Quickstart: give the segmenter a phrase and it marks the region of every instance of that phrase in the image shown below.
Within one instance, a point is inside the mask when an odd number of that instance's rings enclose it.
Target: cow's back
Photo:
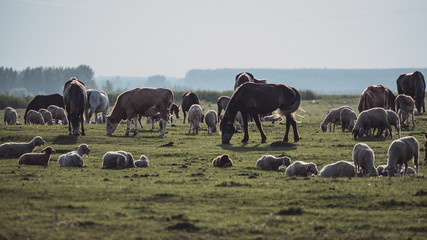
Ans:
[[[118,97],[117,102],[114,108],[120,108],[122,112],[133,111],[136,113],[142,114],[149,109],[153,107],[160,108],[164,107],[168,108],[170,103],[173,101],[173,93],[170,89],[158,88],[136,88],[131,90],[130,90],[123,93]]]

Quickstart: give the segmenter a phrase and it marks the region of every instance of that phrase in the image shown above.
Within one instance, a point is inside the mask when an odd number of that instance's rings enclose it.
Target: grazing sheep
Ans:
[[[341,110],[340,115],[340,123],[342,127],[342,132],[345,132],[345,130],[349,130],[350,131],[353,129],[355,121],[356,121],[357,117],[356,113],[352,110],[348,108],[345,108]]]
[[[63,126],[68,124],[68,121],[66,117],[64,108],[56,106],[57,105],[50,105],[47,109],[52,115],[52,119],[56,120],[55,121],[55,124],[58,124],[58,121],[61,120]]]
[[[376,128],[379,130],[377,136],[381,136],[384,129],[387,129],[390,133],[390,137],[392,137],[392,130],[389,123],[387,119],[387,114],[385,109],[377,107],[378,108],[372,108],[361,112],[358,117],[355,124],[354,128],[352,129],[352,133],[356,139],[357,137],[361,138],[364,134],[368,135],[369,130]]]
[[[205,117],[205,121],[208,126],[208,135],[209,133],[209,129],[211,129],[212,133],[216,133],[217,132],[217,128],[218,118],[216,111],[212,110],[210,110],[206,113]]]
[[[149,162],[147,157],[144,155],[140,155],[142,156],[138,159],[140,160],[137,160],[134,162],[136,167],[147,167],[149,166]]]
[[[264,155],[256,161],[256,167],[260,167],[263,170],[279,170],[279,167],[282,166],[288,166],[291,164],[291,160],[289,157],[285,156],[277,158],[275,156],[271,155]]]
[[[335,178],[340,177],[355,177],[356,175],[354,164],[351,162],[342,160],[337,162],[333,163],[327,165],[322,168],[319,174],[320,177],[331,177]]]
[[[44,122],[48,125],[53,125],[53,124],[52,117],[53,119],[51,112],[50,112],[47,110],[43,108],[40,108],[38,112],[42,115]]]
[[[90,151],[90,150],[87,144],[82,144],[78,146],[77,151],[72,151],[68,153],[64,154],[61,155],[58,159],[60,166],[65,167],[85,167],[83,159],[83,155],[85,154],[89,155]]]
[[[188,134],[190,134],[191,129],[193,129],[193,134],[196,132],[197,135],[200,128],[201,130],[199,122],[202,122],[203,116],[203,111],[200,105],[198,104],[193,104],[188,111],[188,121],[190,124],[190,126]]]
[[[27,115],[26,124],[36,124],[45,125],[45,122],[43,118],[42,114],[34,110],[31,110],[27,112]]]
[[[33,165],[37,165],[48,166],[50,159],[51,155],[55,152],[53,148],[49,146],[50,147],[47,147],[41,151],[43,153],[26,153],[21,156],[18,161],[18,164]]]
[[[0,158],[18,158],[22,155],[26,153],[31,153],[35,147],[41,146],[45,144],[44,140],[39,136],[35,136],[30,142],[26,143],[5,143],[1,145],[0,146]]]
[[[353,110],[351,107],[347,106],[342,106],[342,107],[335,109],[330,110],[324,120],[321,124],[321,128],[323,132],[326,132],[327,130],[328,123],[329,125],[330,132],[332,132],[332,124],[334,125],[333,130],[334,132],[335,130],[335,126],[336,124],[340,124],[340,114],[342,110],[346,108],[352,110]]]
[[[379,165],[377,168],[377,170],[380,176],[387,176],[387,172],[383,170],[388,166],[386,165]],[[408,167],[406,175],[416,175],[416,171],[412,167]],[[400,172],[401,175],[404,175],[404,170],[403,168]]]
[[[132,154],[124,151],[110,151],[106,153],[105,153],[103,157],[103,168],[117,168],[119,169],[136,167],[134,161]]]
[[[291,177],[295,176],[296,177],[305,177],[310,176],[317,175],[318,171],[317,169],[317,165],[314,163],[309,162],[309,163],[301,161],[296,161],[287,167],[285,172],[286,176]]]
[[[282,118],[280,114],[274,113],[276,114],[269,115],[262,118],[262,121],[270,121],[274,124],[275,121],[282,121]]]
[[[401,130],[399,117],[398,116],[394,111],[390,110],[386,110],[387,115],[387,119],[390,125],[391,126],[395,126],[396,130],[398,134],[398,138],[400,138],[400,132]],[[385,134],[387,138],[388,131],[386,129],[386,133]]]
[[[363,170],[364,175],[367,176],[378,176],[378,172],[374,165],[374,159],[375,159],[373,150],[366,144],[364,143],[359,143],[354,146],[353,151],[353,158],[356,174],[358,174]]]
[[[405,121],[407,120],[407,126],[409,126],[409,114],[411,114],[413,127],[415,127],[414,118],[414,113],[415,103],[414,99],[410,96],[403,94],[398,94],[395,100],[396,112],[397,113],[398,113],[401,121],[401,125],[405,125]],[[402,116],[403,113],[403,118]]]
[[[405,165],[404,173],[407,173],[408,163],[412,158],[414,163],[417,175],[418,173],[419,165],[418,161],[419,151],[419,145],[417,140],[411,136],[407,136],[409,137],[404,137],[393,141],[390,146],[388,150],[388,154],[387,167],[383,170],[388,172],[388,176],[396,176],[394,175],[400,176],[401,169],[403,164]]]
[[[16,110],[10,107],[6,107],[4,110],[4,123],[8,125],[14,125],[18,124],[18,120],[17,122],[18,116]]]
[[[212,165],[215,167],[232,167],[233,165],[233,163],[231,159],[230,159],[228,154],[224,154],[220,156],[219,156],[214,159],[213,158]]]
[[[243,131],[244,133],[244,124],[241,112],[239,111],[238,111],[235,118],[233,125],[235,125],[236,122],[238,122],[242,133]]]

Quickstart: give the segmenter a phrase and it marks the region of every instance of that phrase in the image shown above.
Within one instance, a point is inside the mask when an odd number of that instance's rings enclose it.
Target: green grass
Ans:
[[[299,128],[302,139],[299,143],[280,144],[284,134],[285,125],[266,123],[262,124],[268,138],[266,144],[261,144],[261,138],[254,124],[250,124],[250,140],[248,144],[241,144],[242,133],[234,134],[230,145],[222,145],[219,134],[207,135],[206,127],[196,136],[188,134],[188,124],[182,124],[182,117],[174,121],[175,127],[168,126],[166,137],[161,137],[158,125],[153,132],[148,125],[135,137],[125,137],[125,126],[119,126],[113,137],[105,137],[105,127],[101,125],[86,125],[86,137],[71,137],[67,135],[67,126],[10,126],[0,125],[0,143],[12,141],[28,141],[36,135],[42,136],[57,152],[47,168],[36,166],[19,166],[16,159],[0,160],[0,239],[314,239],[427,239],[427,186],[425,178],[426,166],[421,164],[419,176],[396,178],[360,178],[324,179],[319,177],[307,178],[290,178],[285,176],[284,171],[261,171],[254,166],[257,159],[265,154],[290,156],[292,160],[314,161],[320,169],[327,164],[340,160],[350,160],[353,147],[357,142],[347,133],[342,133],[339,126],[334,133],[320,131],[320,124],[329,109],[344,105],[357,106],[358,97],[344,98],[324,98],[312,101],[303,101],[302,107],[305,111],[298,112]],[[143,154],[147,156],[151,167],[119,170],[109,170],[101,169],[102,154],[112,150],[123,150],[131,152],[136,159]],[[55,160],[63,153],[73,150],[81,143],[87,143],[91,149],[90,157],[84,157],[87,168],[61,168]],[[387,160],[387,151],[392,139],[366,139],[365,141],[375,152],[375,165],[385,164]],[[423,132],[427,132],[427,115],[416,116],[416,129],[403,129],[402,136],[413,135],[420,143],[420,149],[424,146]],[[210,165],[213,158],[224,153],[228,153],[236,166],[229,168],[215,168]],[[205,110],[216,109],[216,104],[202,103]],[[18,110],[22,124],[23,109]],[[161,147],[172,141],[174,146]],[[421,161],[424,155],[423,149],[420,153]]]

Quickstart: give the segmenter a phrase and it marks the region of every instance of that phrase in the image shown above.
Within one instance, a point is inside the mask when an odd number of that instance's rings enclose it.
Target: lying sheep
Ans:
[[[73,151],[65,154],[62,154],[58,159],[60,166],[65,167],[85,167],[83,157],[84,153],[85,154],[89,155],[90,151],[90,150],[87,144],[82,144],[78,146],[77,151]]]
[[[417,140],[411,136],[407,136],[409,137],[404,137],[393,141],[390,146],[388,150],[388,156],[387,165],[384,171],[386,171],[388,176],[396,176],[394,175],[400,176],[401,169],[403,164],[405,165],[404,174],[408,173],[407,172],[408,166],[408,161],[413,160],[416,172],[418,174],[419,165],[418,161],[419,151],[419,145]]]
[[[53,148],[49,146],[50,147],[47,147],[41,151],[43,153],[26,153],[21,156],[18,161],[18,164],[33,165],[37,165],[48,166],[50,159],[51,155],[55,153],[54,149]]]
[[[52,119],[56,120],[55,121],[55,124],[58,124],[58,122],[60,119],[63,125],[69,124],[65,114],[65,110],[61,107],[59,107],[55,105],[50,105],[47,109],[52,115]]]
[[[289,157],[285,156],[277,158],[275,156],[271,155],[264,155],[256,161],[256,167],[259,167],[264,170],[278,170],[280,166],[288,166],[291,164],[291,160]]]
[[[42,115],[44,122],[48,125],[53,125],[52,116],[51,112],[50,112],[47,110],[43,108],[40,108],[38,112]]]
[[[5,143],[1,145],[0,146],[0,158],[18,158],[22,155],[26,153],[31,153],[35,147],[41,146],[45,144],[44,140],[39,136],[35,136],[30,142],[26,143]]]
[[[216,111],[212,110],[210,110],[206,113],[205,117],[205,121],[208,126],[208,135],[209,133],[209,129],[211,129],[212,133],[216,133],[217,130],[218,118]]]
[[[377,168],[377,170],[380,176],[387,176],[387,172],[383,170],[388,166],[386,165],[379,165]],[[406,174],[407,175],[416,175],[416,171],[412,167],[408,167]],[[404,170],[403,168],[400,172],[401,175],[404,175]]]
[[[27,116],[26,121],[27,124],[36,124],[45,125],[45,122],[43,118],[42,114],[34,110],[31,110],[27,112]]]
[[[149,166],[149,162],[147,157],[144,155],[140,155],[142,156],[138,159],[140,160],[137,160],[134,162],[136,167],[147,167]]]
[[[343,108],[340,113],[340,123],[342,127],[342,132],[345,132],[345,130],[351,131],[353,129],[355,121],[356,121],[357,117],[356,113],[351,109],[347,108]]]
[[[103,168],[116,168],[120,169],[127,168],[131,168],[136,167],[134,161],[132,154],[124,151],[110,151],[106,153],[105,153],[103,157]]]
[[[373,150],[366,144],[364,143],[359,143],[354,146],[353,151],[353,158],[356,174],[358,174],[363,170],[364,175],[367,176],[378,176],[378,172],[374,164],[374,159],[375,159]]]
[[[233,166],[233,162],[232,161],[227,154],[222,154],[224,155],[219,156],[214,159],[213,158],[212,165],[215,167],[231,167]]]
[[[274,113],[276,114],[269,115],[262,118],[262,121],[270,121],[274,124],[275,121],[282,121],[282,116],[280,114]]]
[[[296,161],[294,162],[288,166],[285,172],[286,176],[291,177],[293,176],[298,177],[305,177],[315,175],[318,173],[317,166],[315,163],[309,163],[301,161]]]
[[[389,123],[387,119],[387,115],[386,111],[382,108],[372,108],[361,112],[358,117],[355,124],[354,128],[352,129],[352,133],[356,139],[357,137],[361,138],[364,134],[369,135],[368,131],[376,127],[379,131],[377,136],[381,136],[384,129],[387,129],[390,133],[390,137],[392,137],[392,130]]]
[[[411,114],[413,127],[415,127],[414,118],[415,101],[412,97],[404,94],[398,94],[395,99],[396,113],[398,113],[401,121],[401,125],[405,125],[405,121],[407,120],[407,126],[409,126],[409,114]]]
[[[351,162],[342,160],[337,162],[329,164],[323,167],[319,174],[320,177],[331,177],[335,178],[340,177],[355,177],[356,175],[354,164]]]
[[[4,110],[4,124],[11,125],[17,125],[18,123],[17,118],[18,120],[18,116],[16,110],[10,107],[6,107]]]
[[[199,122],[202,122],[203,116],[203,111],[200,105],[198,104],[193,104],[188,111],[188,121],[190,124],[190,126],[188,134],[190,134],[191,129],[193,129],[193,134],[196,132],[197,135],[200,128],[201,130]]]
[[[340,124],[340,114],[342,110],[346,108],[352,110],[353,110],[351,107],[347,106],[342,106],[342,107],[335,109],[330,110],[324,120],[321,124],[321,128],[323,132],[326,132],[327,130],[327,126],[329,125],[330,132],[332,132],[332,124],[334,125],[333,130],[334,132],[335,130],[335,126],[336,124]]]

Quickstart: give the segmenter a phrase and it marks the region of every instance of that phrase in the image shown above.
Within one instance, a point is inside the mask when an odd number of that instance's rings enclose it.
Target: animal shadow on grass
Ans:
[[[354,140],[357,142],[375,142],[386,141],[387,139],[388,138],[380,137],[364,137],[362,138],[358,138]],[[397,135],[395,136],[393,133],[393,139],[391,140],[396,139]]]
[[[53,144],[60,144],[64,145],[71,144],[75,144],[77,142],[78,136],[72,135],[71,136],[67,135],[59,135],[53,140]]]
[[[219,144],[216,146],[220,147],[225,150],[228,150],[236,152],[241,152],[254,151],[258,151],[263,150],[268,151],[269,147],[269,145],[265,144],[259,144],[252,146],[248,146],[248,144],[244,143],[242,144],[233,146],[232,144]]]
[[[288,142],[282,141],[277,141],[270,144],[271,147],[275,147],[280,148],[278,147],[286,148],[290,150],[293,150],[297,148],[296,145],[296,144]]]

